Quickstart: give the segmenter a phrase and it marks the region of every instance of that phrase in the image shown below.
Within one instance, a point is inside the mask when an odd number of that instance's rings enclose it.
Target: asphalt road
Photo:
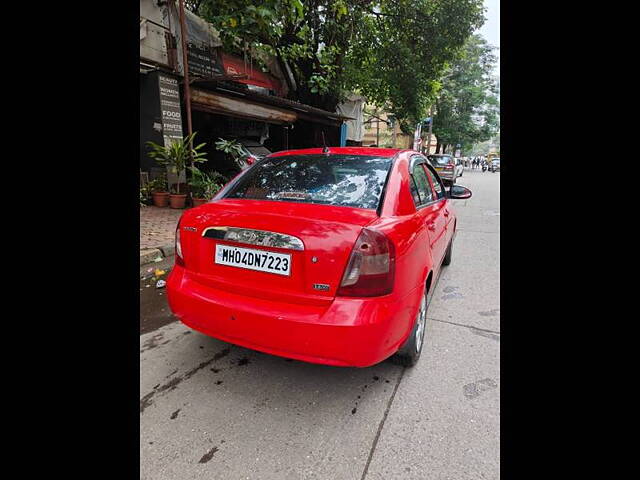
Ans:
[[[444,268],[430,305],[424,350],[418,366],[406,369],[389,361],[364,369],[329,367],[288,360],[236,347],[200,334],[171,319],[163,292],[148,280],[140,280],[142,293],[140,351],[140,473],[142,479],[456,479],[499,479],[500,300],[499,289],[500,174],[467,170],[457,182],[474,190],[472,199],[455,202],[459,227],[451,265]]]

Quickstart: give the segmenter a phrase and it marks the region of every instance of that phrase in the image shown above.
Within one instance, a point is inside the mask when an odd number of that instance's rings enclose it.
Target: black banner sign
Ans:
[[[165,146],[168,146],[171,141],[175,139],[183,139],[180,99],[177,79],[159,74],[159,79],[160,101],[162,117],[163,134],[165,141]]]
[[[198,45],[192,42],[188,42],[188,62],[190,75],[202,77],[211,77],[215,75],[220,75],[224,73],[223,65],[218,53],[218,49],[210,47],[207,45]]]

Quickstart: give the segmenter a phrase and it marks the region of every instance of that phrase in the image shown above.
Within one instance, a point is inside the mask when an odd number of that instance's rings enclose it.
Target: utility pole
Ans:
[[[392,147],[395,148],[396,148],[396,125],[395,121],[393,122],[392,123]]]
[[[427,154],[430,154],[430,148],[432,135],[433,119],[433,106],[430,106],[429,114],[430,118],[428,133],[427,150]]]
[[[185,96],[185,105],[187,117],[187,127],[188,135],[192,134],[191,102],[190,87],[190,82],[188,62],[187,39],[188,34],[186,26],[184,6],[184,0],[179,0],[179,12],[181,28],[181,42],[183,57],[184,92]]]
[[[187,129],[190,140],[188,145],[189,151],[189,162],[191,167],[193,167],[192,147],[193,148],[191,133],[192,134],[191,100],[190,89],[190,82],[188,62],[187,40],[188,32],[186,26],[184,4],[184,0],[179,0],[179,11],[181,35],[181,42],[183,57],[184,92],[185,98],[185,105],[187,120]],[[185,168],[185,178],[187,199],[190,199],[190,191],[189,184],[187,180],[187,172]],[[180,181],[180,172],[178,172],[178,186]]]

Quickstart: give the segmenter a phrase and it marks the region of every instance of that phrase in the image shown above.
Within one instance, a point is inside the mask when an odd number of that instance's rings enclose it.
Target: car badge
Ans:
[[[193,232],[197,231],[197,228],[195,227],[183,227],[183,230],[187,231],[191,231]]]
[[[328,291],[330,287],[328,284],[322,284],[316,283],[314,284],[313,285],[313,289],[318,290],[324,291]]]

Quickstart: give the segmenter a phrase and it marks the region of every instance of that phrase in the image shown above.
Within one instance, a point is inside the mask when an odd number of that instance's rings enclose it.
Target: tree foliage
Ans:
[[[439,79],[447,65],[453,60],[465,41],[484,21],[481,1],[463,0],[393,0],[380,2],[363,21],[370,31],[357,40],[351,49],[348,66],[351,70],[347,78],[349,87],[358,88],[373,103],[380,105],[387,103],[392,112],[400,122],[403,132],[412,134],[416,123],[426,116],[428,106],[432,104],[441,86]]]
[[[497,133],[499,126],[499,94],[496,81],[492,74],[496,59],[491,46],[480,36],[474,34],[469,38],[460,54],[445,74],[442,88],[435,103],[435,110],[433,130],[441,145],[453,145],[460,144],[468,151],[474,144],[488,140]]]
[[[424,116],[440,85],[437,80],[448,63],[452,61],[470,34],[484,22],[482,0],[266,0],[256,3],[243,0],[196,0],[187,3],[189,7],[219,30],[226,49],[240,53],[249,50],[266,52],[275,56],[282,72],[291,71],[292,80],[287,80],[290,98],[331,111],[349,91],[359,92],[368,98],[370,103],[387,107],[401,122],[413,124]]]

